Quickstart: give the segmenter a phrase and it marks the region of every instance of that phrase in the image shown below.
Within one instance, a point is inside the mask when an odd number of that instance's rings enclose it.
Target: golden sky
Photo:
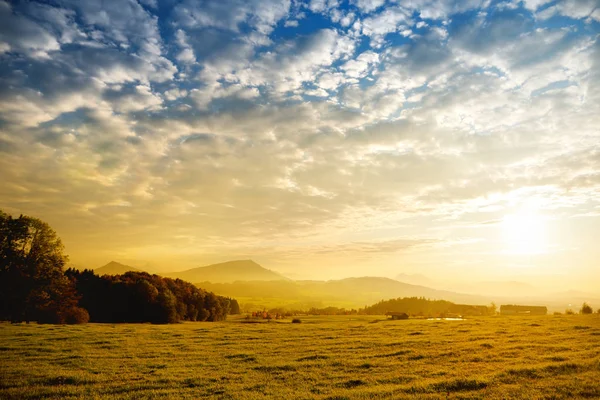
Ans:
[[[174,271],[237,258],[249,258],[295,279],[325,279],[367,275],[421,274],[443,281],[524,280],[559,290],[575,289],[600,290],[600,61],[600,11],[594,0],[457,1],[312,0],[165,2],[152,0],[103,2],[58,0],[51,5],[34,2],[14,4],[0,1],[0,208],[9,213],[41,217],[59,232],[73,264],[95,267],[115,260],[160,271]]]

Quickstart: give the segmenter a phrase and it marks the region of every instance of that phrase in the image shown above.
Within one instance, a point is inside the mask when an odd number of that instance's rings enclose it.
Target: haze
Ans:
[[[520,280],[552,290],[599,290],[600,180],[600,11],[595,0],[455,1],[315,0],[305,3],[280,0],[197,2],[58,0],[50,5],[33,2],[0,2],[0,209],[12,214],[28,214],[48,222],[61,236],[72,264],[94,268],[114,260],[167,273],[233,259],[251,259],[292,279],[329,279],[353,276],[422,276],[442,283]]]

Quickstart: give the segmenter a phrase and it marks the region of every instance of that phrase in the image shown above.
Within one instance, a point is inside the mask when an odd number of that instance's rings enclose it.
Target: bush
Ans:
[[[566,309],[565,312],[566,315],[571,315],[575,314],[573,310],[569,309]]]
[[[593,310],[591,306],[590,306],[585,302],[584,302],[580,311],[581,314],[592,314],[593,312]]]
[[[88,311],[83,308],[79,307],[73,307],[66,311],[64,317],[64,323],[69,324],[83,324],[88,323],[89,319],[89,315]]]
[[[292,323],[300,323],[303,321],[299,320],[301,319],[295,318],[292,320]]]
[[[553,315],[562,315],[562,313],[558,312],[554,312]]]

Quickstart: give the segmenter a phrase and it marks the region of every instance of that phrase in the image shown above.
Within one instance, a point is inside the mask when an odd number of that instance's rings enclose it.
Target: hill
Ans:
[[[188,281],[193,282],[230,283],[238,281],[285,281],[289,279],[273,271],[263,267],[251,260],[237,260],[210,265],[172,273],[164,273],[159,275],[173,278],[177,278]]]
[[[199,286],[220,295],[234,297],[238,299],[246,308],[254,308],[258,309],[276,307],[285,307],[289,309],[306,309],[312,307],[322,307],[331,306],[351,308],[363,307],[385,299],[404,297],[423,297],[431,299],[442,299],[459,303],[474,304],[487,304],[491,301],[486,297],[433,289],[428,287],[408,284],[387,278],[375,277],[359,277],[325,281],[293,281],[216,283],[193,281]]]
[[[112,261],[107,264],[101,267],[94,269],[94,273],[99,276],[106,275],[118,275],[123,274],[130,271],[137,272],[143,272],[142,270],[126,265],[113,261]]]

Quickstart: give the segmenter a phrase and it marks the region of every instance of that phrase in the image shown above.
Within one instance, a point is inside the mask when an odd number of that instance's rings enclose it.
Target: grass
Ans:
[[[241,318],[217,323],[186,323],[174,325],[92,324],[79,326],[25,325],[0,324],[0,399],[144,398],[287,399],[520,399],[524,398],[547,399],[600,398],[600,318],[596,315],[562,315],[539,317],[497,317],[477,318],[461,321],[432,321],[424,320],[390,321],[375,317],[302,317],[303,324],[291,324],[291,320],[246,325]]]

